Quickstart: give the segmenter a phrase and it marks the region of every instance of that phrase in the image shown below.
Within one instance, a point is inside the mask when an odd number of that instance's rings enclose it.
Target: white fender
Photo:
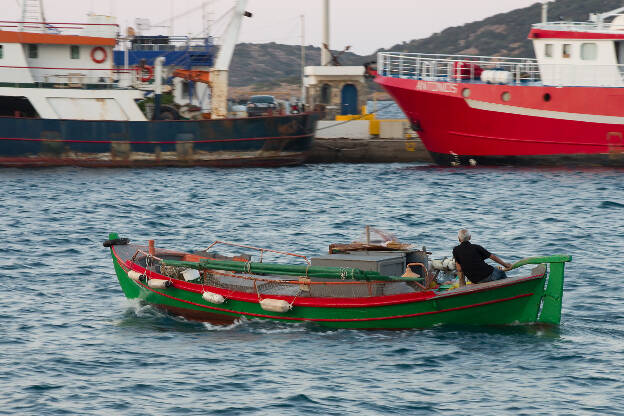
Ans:
[[[205,292],[202,294],[202,298],[206,301],[215,304],[221,304],[225,302],[225,298],[221,295],[216,293],[210,292]]]
[[[150,279],[148,282],[148,287],[156,289],[162,289],[170,287],[172,285],[170,280],[156,279]]]
[[[289,311],[291,308],[291,306],[286,300],[272,299],[267,298],[260,301],[261,308],[267,311],[278,312],[283,313]]]
[[[136,271],[132,270],[131,270],[126,274],[128,274],[128,278],[136,282],[139,282],[142,275],[142,274]]]

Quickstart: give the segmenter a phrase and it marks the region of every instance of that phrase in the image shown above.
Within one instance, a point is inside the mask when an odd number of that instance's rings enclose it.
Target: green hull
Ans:
[[[442,324],[461,325],[494,325],[541,322],[556,325],[560,322],[564,262],[570,260],[562,256],[545,258],[551,260],[549,273],[523,278],[512,278],[486,284],[472,285],[449,291],[430,291],[416,293],[412,296],[386,296],[362,299],[357,305],[341,298],[301,298],[270,296],[286,300],[293,305],[292,309],[282,313],[264,310],[257,299],[250,299],[248,295],[239,297],[233,293],[223,304],[213,304],[203,299],[201,291],[191,288],[189,283],[174,280],[172,287],[157,289],[151,288],[144,282],[135,282],[128,277],[127,265],[122,266],[112,247],[111,251],[118,280],[127,298],[140,300],[189,319],[219,323],[230,323],[242,317],[253,319],[266,319],[287,322],[314,322],[320,325],[335,328],[384,329],[424,328]],[[210,286],[202,286],[206,290],[211,290]]]

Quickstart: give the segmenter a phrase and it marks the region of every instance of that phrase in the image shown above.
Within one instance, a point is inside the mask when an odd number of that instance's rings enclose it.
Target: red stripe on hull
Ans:
[[[624,106],[616,106],[620,102],[624,103],[624,89],[609,88],[516,86],[443,82],[427,84],[427,88],[423,88],[423,81],[381,77],[376,80],[390,93],[408,117],[422,129],[419,134],[424,145],[431,153],[479,156],[524,156],[624,154],[624,128],[617,117],[624,117]],[[470,100],[487,107],[493,104],[495,109],[472,108],[461,94],[466,87],[470,89]],[[604,121],[606,115],[612,124],[577,120],[588,117]],[[510,92],[510,101],[502,101],[502,92]],[[544,94],[550,94],[549,101],[544,101]],[[504,111],[523,112],[532,114],[516,114]],[[455,87],[444,87],[445,83]]]
[[[167,298],[191,305],[211,310],[259,318],[268,318],[276,320],[302,321],[313,322],[357,322],[378,321],[400,319],[437,314],[479,307],[528,297],[533,295],[533,293],[526,293],[507,298],[493,300],[479,303],[460,306],[452,308],[401,315],[361,318],[310,318],[279,316],[253,313],[234,310],[201,304],[169,295],[163,292],[155,290],[140,282],[136,282],[145,289]]]

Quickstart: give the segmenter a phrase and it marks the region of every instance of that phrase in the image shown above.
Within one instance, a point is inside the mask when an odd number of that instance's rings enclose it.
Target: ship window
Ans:
[[[582,43],[581,46],[581,59],[584,60],[593,60],[597,59],[597,44],[595,43]]]
[[[70,58],[73,59],[79,59],[80,55],[80,53],[79,46],[75,45],[71,45],[70,48]]]
[[[502,93],[501,96],[502,101],[508,102],[511,98],[511,94],[507,91],[506,91]]]
[[[3,45],[0,45],[0,59],[4,58],[3,57]]]
[[[36,44],[29,44],[28,47],[28,54],[29,58],[34,59],[38,58],[38,45]]]
[[[570,44],[563,44],[562,55],[563,58],[569,58],[571,57],[572,49],[572,45]]]
[[[545,46],[544,53],[545,57],[553,57],[553,44],[545,44]]]

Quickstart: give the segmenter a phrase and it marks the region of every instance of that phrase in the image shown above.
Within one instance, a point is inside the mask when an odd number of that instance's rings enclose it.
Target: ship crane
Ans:
[[[607,12],[601,13],[594,13],[590,14],[589,20],[596,23],[598,27],[598,29],[603,29],[604,21],[606,19],[610,17],[617,16],[624,12],[624,7],[621,7]]]
[[[204,83],[210,87],[212,112],[211,118],[227,118],[227,112],[228,80],[229,67],[238,38],[243,17],[252,17],[251,13],[245,10],[247,0],[238,0],[235,6],[231,10],[232,15],[222,37],[223,41],[219,49],[215,63],[210,71],[181,69],[174,70],[172,76],[189,81]]]

